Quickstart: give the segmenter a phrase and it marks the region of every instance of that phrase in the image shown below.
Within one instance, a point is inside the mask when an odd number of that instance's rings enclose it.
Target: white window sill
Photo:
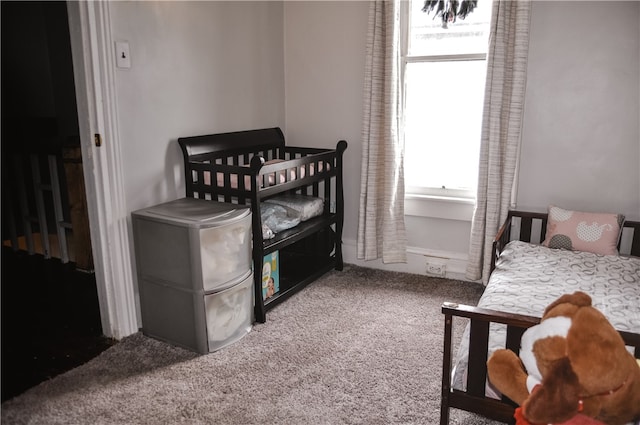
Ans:
[[[405,194],[405,215],[412,216],[447,219],[451,220],[470,221],[472,220],[475,203],[475,199],[450,197],[431,195]]]

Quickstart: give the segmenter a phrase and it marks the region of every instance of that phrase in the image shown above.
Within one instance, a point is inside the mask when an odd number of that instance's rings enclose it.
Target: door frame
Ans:
[[[82,155],[92,247],[94,255],[96,283],[103,332],[105,336],[118,339],[139,331],[134,284],[127,207],[120,146],[115,79],[115,68],[114,45],[111,32],[110,1],[79,1],[71,0],[67,2]]]

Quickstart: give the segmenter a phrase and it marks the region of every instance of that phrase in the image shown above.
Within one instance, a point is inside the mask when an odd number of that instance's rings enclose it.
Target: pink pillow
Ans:
[[[553,205],[549,207],[546,236],[543,245],[548,247],[590,252],[605,255],[618,255],[617,246],[621,232],[622,224],[625,218],[622,214],[604,213],[594,213],[565,210]]]

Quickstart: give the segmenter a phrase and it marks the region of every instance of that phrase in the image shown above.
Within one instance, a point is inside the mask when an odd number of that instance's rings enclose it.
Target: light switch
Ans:
[[[115,41],[116,49],[116,66],[119,68],[131,68],[131,61],[130,56],[129,43],[125,41]]]

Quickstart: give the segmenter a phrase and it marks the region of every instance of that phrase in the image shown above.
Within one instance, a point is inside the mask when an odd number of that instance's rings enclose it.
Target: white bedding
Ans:
[[[324,207],[324,201],[322,198],[296,194],[281,195],[265,200],[264,203],[267,204],[280,205],[293,210],[299,214],[300,221],[306,221],[323,213]]]
[[[321,198],[298,194],[290,194],[286,195],[280,195],[266,200],[260,205],[260,209],[262,224],[263,239],[269,239],[275,237],[275,234],[284,230],[295,227],[300,223],[322,214],[324,209],[324,200]]]
[[[616,329],[640,333],[640,258],[610,255],[606,256],[582,252],[553,249],[520,241],[512,241],[506,246],[497,262],[496,267],[477,306],[501,311],[541,317],[546,306],[564,294],[580,290],[590,295],[594,306],[604,314]],[[453,372],[452,387],[463,391],[466,386],[466,366],[468,359],[468,326],[464,332]],[[499,348],[504,348],[507,327],[492,323],[489,345],[489,353]],[[497,392],[488,385],[486,395],[499,398]]]

